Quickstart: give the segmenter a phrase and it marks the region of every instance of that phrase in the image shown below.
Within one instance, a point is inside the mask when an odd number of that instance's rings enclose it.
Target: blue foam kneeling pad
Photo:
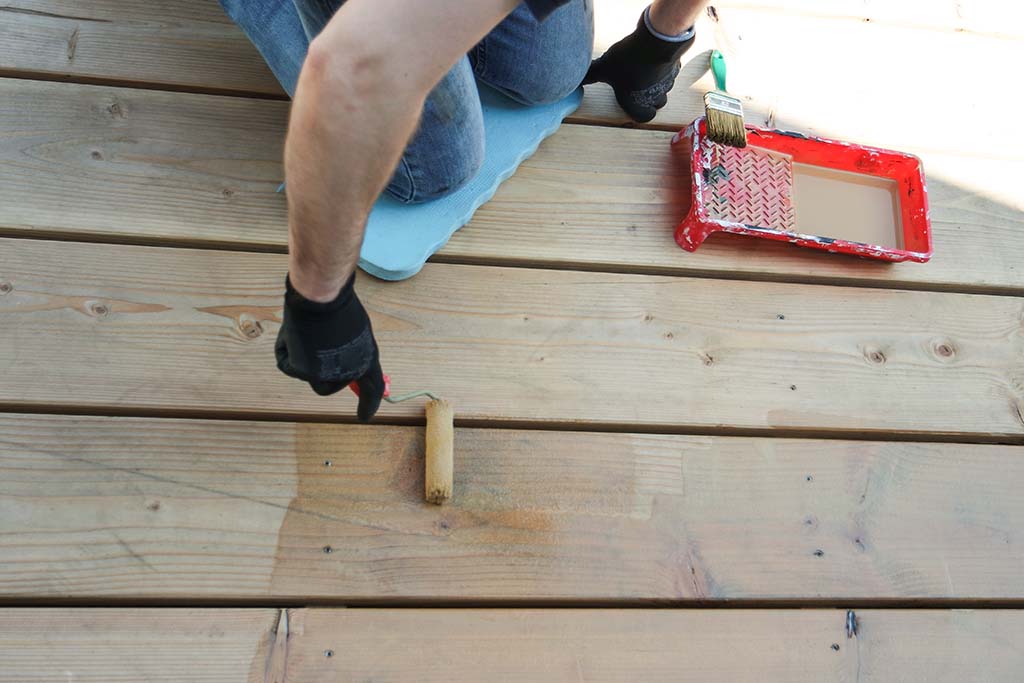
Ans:
[[[502,182],[512,175],[520,163],[532,155],[543,140],[557,130],[563,120],[577,109],[582,100],[582,88],[553,104],[528,107],[517,103],[482,83],[479,87],[485,131],[485,158],[479,173],[462,188],[440,199],[418,204],[404,204],[384,194],[374,206],[368,221],[359,266],[368,273],[384,280],[401,280],[413,276],[421,269],[428,258],[446,244],[454,232],[470,221],[476,210],[493,196]]]

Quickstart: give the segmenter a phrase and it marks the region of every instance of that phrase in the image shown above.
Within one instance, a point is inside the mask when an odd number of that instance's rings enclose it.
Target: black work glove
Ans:
[[[306,299],[292,287],[287,278],[283,320],[276,342],[275,349],[278,368],[287,375],[308,382],[316,393],[325,396],[336,393],[356,380],[360,391],[357,415],[360,421],[367,422],[378,409],[386,388],[379,357],[379,353],[368,315],[354,292],[354,274],[332,302],[318,303]]]
[[[693,38],[679,42],[666,41],[651,33],[642,15],[634,32],[611,47],[599,58],[593,62],[582,84],[601,82],[611,85],[620,106],[635,121],[645,123],[654,118],[658,110],[667,104],[667,94],[672,88],[680,69],[680,59],[693,43]]]

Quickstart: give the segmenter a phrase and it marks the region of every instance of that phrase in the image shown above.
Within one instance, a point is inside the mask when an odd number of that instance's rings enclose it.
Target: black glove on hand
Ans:
[[[332,302],[318,303],[306,299],[294,289],[287,278],[283,320],[275,346],[278,367],[285,374],[307,382],[316,393],[324,396],[336,393],[357,380],[360,391],[357,414],[360,421],[366,422],[377,412],[385,390],[385,383],[379,358],[379,353],[368,315],[354,292],[354,274]]]
[[[643,14],[634,32],[614,45],[592,64],[583,82],[584,86],[596,82],[605,82],[613,87],[619,105],[636,122],[645,123],[654,118],[658,110],[667,104],[667,94],[672,88],[680,69],[680,59],[693,43],[693,38],[679,42],[666,41],[650,33]]]

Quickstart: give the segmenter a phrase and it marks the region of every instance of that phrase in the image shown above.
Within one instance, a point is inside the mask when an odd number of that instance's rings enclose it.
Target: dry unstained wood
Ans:
[[[682,127],[703,111],[700,94],[712,86],[705,73],[708,49],[719,48],[729,56],[732,88],[747,99],[748,119],[861,141],[910,149],[1021,158],[1023,147],[1005,136],[999,126],[976,126],[969,137],[951,133],[949,121],[975,121],[978,91],[1003,93],[1000,70],[977,70],[976,63],[1016,64],[1024,58],[1024,37],[1019,30],[1023,11],[1015,5],[984,0],[906,1],[869,7],[853,0],[823,4],[806,0],[798,3],[758,0],[714,3],[715,13],[699,19],[697,44],[688,52],[679,84],[653,125]],[[212,0],[174,0],[157,5],[137,0],[102,0],[75,7],[58,0],[16,0],[0,10],[0,68],[9,72],[210,90],[234,90],[280,96],[282,91],[254,48]],[[647,0],[602,0],[596,3],[598,53],[631,30]],[[593,86],[575,120],[615,124],[627,121],[606,86]],[[892,64],[903,64],[908,78],[892,78]],[[801,64],[800,79],[793,76],[790,64]],[[887,46],[885,50],[862,50],[864,44]],[[973,84],[952,94],[950,84]],[[943,116],[927,116],[928,106],[941,110]],[[916,111],[905,111],[900,105],[915,102]]]
[[[1024,462],[1020,447],[458,429],[454,463],[456,496],[443,508],[423,502],[423,428],[29,415],[2,415],[0,427],[0,597],[11,599],[160,600],[274,599],[303,604],[325,602],[428,600],[602,601],[606,602],[780,600],[844,603],[860,600],[1024,600],[1020,569],[1024,562]]]
[[[950,612],[858,611],[859,635],[847,638],[843,611],[497,611],[413,611],[309,610],[305,616],[306,642],[293,660],[299,680],[355,679],[444,681],[457,680],[575,681],[777,681],[1018,681],[1024,664],[1024,616],[1021,612],[961,611]],[[324,658],[325,647],[331,647],[339,656]]]
[[[0,184],[0,230],[25,235],[61,234],[96,240],[132,240],[284,251],[286,243],[285,198],[276,192],[282,173],[280,161],[287,103],[0,79],[0,162],[4,167],[4,183]],[[1017,262],[1024,247],[1024,213],[983,191],[932,177],[929,184],[936,253],[931,263],[892,266],[859,259],[830,256],[764,240],[714,237],[695,254],[684,253],[672,240],[672,229],[688,207],[689,173],[668,151],[670,134],[569,125],[546,142],[453,239],[438,258],[463,261],[725,276],[979,291],[1024,292],[1024,271]],[[972,176],[1015,178],[1015,162],[952,158],[946,164]]]
[[[139,683],[284,683],[286,679],[270,677],[275,631],[281,622],[279,609],[31,609],[0,609],[0,683],[110,683],[116,681]]]
[[[1019,440],[1024,433],[1024,300],[1008,297],[435,264],[405,283],[385,283],[362,277],[357,287],[372,316],[384,363],[398,391],[427,387],[459,405],[459,419],[502,423],[547,423],[681,431],[748,429],[857,435],[920,435],[967,440]],[[6,239],[0,241],[0,278],[8,287],[0,299],[0,405],[124,411],[152,410],[215,414],[305,415],[331,419],[355,411],[348,392],[327,400],[275,369],[273,346],[278,327],[286,258],[281,255]],[[382,417],[422,419],[422,406],[387,406]]]
[[[91,0],[77,3],[70,0],[6,0],[0,10],[0,70],[55,78],[92,79],[220,91],[234,91],[283,96],[283,91],[254,47],[225,14],[216,0]]]
[[[417,681],[743,681],[822,681],[961,680],[1016,681],[1024,664],[1024,652],[1020,645],[1024,616],[1020,611],[860,611],[857,636],[847,636],[845,612],[838,610],[633,610],[470,610],[288,609],[287,647],[280,670],[268,669],[267,648],[280,634],[273,634],[275,611],[234,609],[184,610],[27,609],[0,611],[0,682],[105,682],[129,676],[133,681],[201,681],[211,683],[323,682],[344,680]]]

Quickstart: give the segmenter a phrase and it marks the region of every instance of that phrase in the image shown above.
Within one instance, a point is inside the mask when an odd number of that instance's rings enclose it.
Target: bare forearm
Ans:
[[[433,0],[410,3],[405,0],[348,0],[312,45],[296,89],[285,152],[285,168],[288,185],[290,273],[293,285],[305,297],[323,302],[332,299],[356,267],[368,212],[387,183],[415,127],[427,95],[444,73],[517,4],[517,0]]]
[[[352,64],[352,54],[326,55],[314,52],[308,59],[301,74],[292,111],[285,151],[285,168],[288,185],[289,219],[289,272],[294,287],[307,298],[319,301],[331,301],[357,265],[368,211],[384,187],[416,125],[424,94],[422,89],[402,85],[386,90],[373,81],[377,66]]]
[[[654,0],[651,6],[650,13],[651,24],[658,32],[670,35],[677,35],[692,27],[709,0]]]

